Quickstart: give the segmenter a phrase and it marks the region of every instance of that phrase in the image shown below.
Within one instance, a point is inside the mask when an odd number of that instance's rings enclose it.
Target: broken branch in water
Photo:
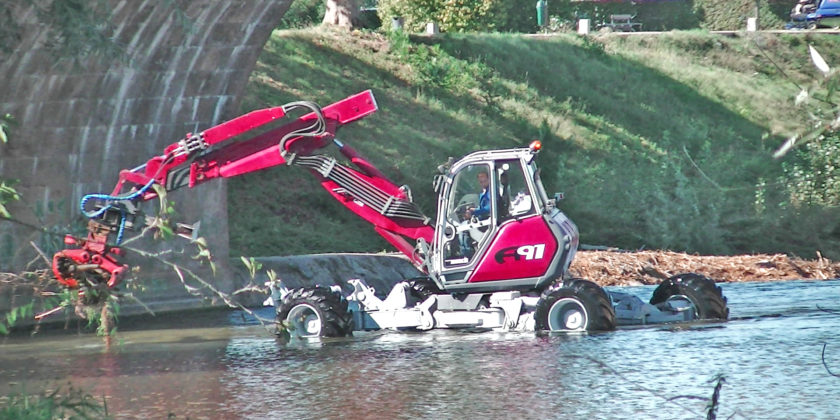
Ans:
[[[831,371],[825,359],[825,351],[828,343],[824,343],[822,350],[821,358],[823,366],[830,375],[836,377],[840,377],[840,374],[834,373]]]

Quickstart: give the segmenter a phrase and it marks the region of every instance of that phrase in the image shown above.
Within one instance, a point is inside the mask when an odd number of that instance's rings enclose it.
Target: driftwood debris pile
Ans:
[[[840,278],[840,263],[829,260],[818,254],[817,259],[807,260],[780,254],[766,254],[727,256],[703,256],[667,251],[640,251],[636,252],[610,251],[578,251],[569,271],[572,276],[586,278],[604,286],[617,286],[657,284],[675,274],[690,272],[702,274],[719,282],[772,281],[806,279],[831,279]]]

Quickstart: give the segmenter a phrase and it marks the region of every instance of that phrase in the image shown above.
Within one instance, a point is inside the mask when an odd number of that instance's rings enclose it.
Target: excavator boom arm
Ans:
[[[69,288],[79,288],[82,294],[87,287],[116,287],[129,268],[118,261],[124,252],[118,247],[125,230],[137,228],[138,203],[158,198],[158,188],[170,191],[185,187],[191,188],[216,178],[229,178],[284,164],[304,167],[320,179],[322,187],[343,205],[373,225],[376,231],[421,267],[423,259],[416,255],[409,239],[431,241],[434,231],[427,219],[412,201],[408,187],[398,187],[351,147],[337,140],[334,135],[340,127],[375,113],[378,105],[370,89],[322,108],[311,102],[293,102],[282,106],[257,110],[209,128],[199,133],[189,133],[181,140],[167,146],[162,154],[133,169],[122,170],[111,194],[89,194],[80,201],[81,210],[89,219],[87,236],[83,238],[67,235],[64,242],[69,247],[55,254],[52,268],[58,282]],[[313,153],[334,143],[355,168],[340,163],[333,157]],[[278,126],[249,137],[250,132],[278,122]],[[301,110],[306,113],[294,119],[289,114]]]

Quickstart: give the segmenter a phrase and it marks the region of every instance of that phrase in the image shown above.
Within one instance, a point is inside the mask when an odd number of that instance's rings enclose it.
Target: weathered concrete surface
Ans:
[[[115,37],[126,49],[129,63],[82,60],[77,64],[58,61],[44,46],[47,29],[37,18],[32,7],[16,10],[16,19],[23,31],[20,43],[11,54],[0,55],[0,114],[11,113],[18,121],[8,144],[0,144],[0,177],[17,179],[24,200],[10,207],[14,216],[24,222],[53,228],[56,233],[63,233],[69,224],[82,228],[78,202],[83,195],[93,192],[111,192],[121,168],[131,168],[162,152],[164,147],[182,138],[188,132],[196,132],[239,114],[240,97],[254,65],[268,37],[292,0],[193,0],[186,2],[165,2],[154,0],[112,0]],[[224,279],[230,279],[228,261],[228,234],[225,183],[217,182],[171,195],[184,221],[202,220],[202,231],[214,252]],[[43,235],[27,227],[0,221],[0,270],[18,269],[35,254],[28,241],[34,241],[51,254],[60,244],[61,235]],[[172,279],[173,271],[145,262],[143,276],[158,275]],[[186,27],[177,18],[172,5],[182,3],[190,24]],[[154,292],[186,297],[177,283],[174,288]],[[217,286],[228,291],[234,284],[226,280]],[[138,247],[160,250],[164,247],[145,244]]]

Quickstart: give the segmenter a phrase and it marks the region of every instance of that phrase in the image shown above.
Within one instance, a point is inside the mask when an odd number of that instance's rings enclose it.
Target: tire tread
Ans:
[[[609,296],[602,287],[588,280],[575,278],[554,285],[548,288],[542,293],[534,313],[536,330],[548,330],[548,312],[552,304],[561,298],[568,297],[576,298],[582,302],[588,313],[587,331],[610,331],[616,329],[616,315]]]
[[[664,302],[670,297],[676,295],[684,295],[690,298],[697,308],[700,319],[728,319],[729,311],[726,298],[723,294],[721,287],[717,285],[715,281],[697,273],[683,273],[671,277],[664,281],[656,288],[650,301],[654,305]]]
[[[340,294],[326,287],[316,286],[317,287],[295,289],[284,298],[277,310],[277,322],[284,322],[292,308],[303,303],[311,305],[318,311],[322,321],[320,337],[344,337],[352,334],[352,315],[348,311],[347,301],[341,298]]]

